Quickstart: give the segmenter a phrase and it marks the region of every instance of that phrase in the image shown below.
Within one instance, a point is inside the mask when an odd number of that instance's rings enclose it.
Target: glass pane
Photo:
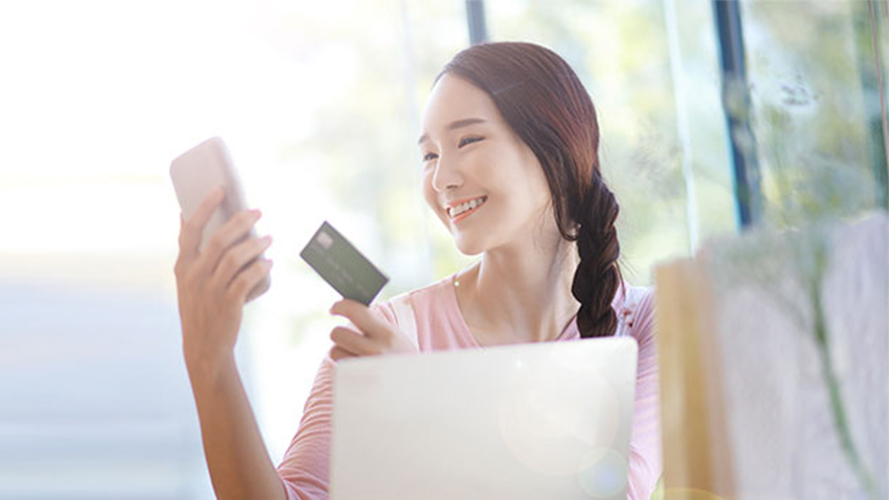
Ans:
[[[752,104],[752,123],[761,175],[765,223],[782,227],[794,227],[806,221],[830,215],[850,215],[885,204],[885,183],[886,161],[872,22],[867,1],[783,1],[746,1],[742,3],[742,18]]]

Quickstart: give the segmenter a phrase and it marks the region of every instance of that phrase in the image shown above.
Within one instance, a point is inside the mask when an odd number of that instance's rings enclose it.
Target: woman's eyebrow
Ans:
[[[486,120],[479,118],[467,118],[463,119],[457,120],[449,124],[446,128],[448,130],[454,130],[463,127],[475,124],[482,123],[486,122]],[[418,145],[428,139],[428,134],[424,134],[418,139]]]

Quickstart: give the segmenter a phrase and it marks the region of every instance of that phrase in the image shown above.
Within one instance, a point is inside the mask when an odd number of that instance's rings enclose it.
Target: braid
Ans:
[[[580,262],[575,274],[572,286],[572,294],[581,304],[577,317],[577,323],[582,338],[613,336],[617,325],[617,315],[610,305],[621,282],[619,267],[617,263],[620,252],[619,244],[614,224],[619,212],[619,206],[613,194],[604,183],[598,170],[595,169],[590,189],[584,198],[578,218],[580,225],[577,235],[577,242]]]

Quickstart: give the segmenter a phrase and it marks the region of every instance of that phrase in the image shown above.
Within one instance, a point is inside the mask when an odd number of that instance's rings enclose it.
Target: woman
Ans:
[[[599,136],[594,105],[573,70],[553,51],[527,43],[497,43],[471,47],[456,55],[437,79],[424,114],[419,145],[423,166],[423,194],[433,212],[443,221],[462,253],[482,256],[478,263],[453,276],[370,309],[347,299],[333,305],[330,313],[348,318],[358,330],[339,326],[330,333],[334,345],[318,373],[298,431],[277,470],[270,462],[235,367],[233,352],[246,293],[268,273],[272,263],[260,260],[237,272],[269,246],[272,240],[253,238],[233,246],[259,218],[259,211],[243,212],[224,225],[201,254],[197,248],[203,226],[221,199],[221,194],[211,195],[191,220],[183,223],[176,269],[185,358],[196,399],[211,478],[219,498],[327,499],[332,400],[331,388],[336,361],[345,357],[480,347],[523,342],[561,341],[618,334],[634,336],[640,344],[628,490],[630,499],[648,499],[661,472],[660,435],[658,424],[656,344],[653,335],[652,291],[623,285],[618,266],[619,246],[614,225],[619,206],[602,179],[597,151]],[[406,304],[414,327],[406,331],[403,311]]]

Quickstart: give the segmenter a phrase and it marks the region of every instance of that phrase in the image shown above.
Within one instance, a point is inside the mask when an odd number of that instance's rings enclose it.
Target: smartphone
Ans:
[[[218,229],[237,213],[246,209],[242,188],[228,150],[222,139],[217,136],[206,140],[174,159],[171,164],[170,173],[174,188],[184,217],[187,221],[198,208],[206,196],[216,187],[222,187],[225,197],[204,228],[200,249],[202,250]],[[248,293],[247,302],[257,298],[270,288],[270,280],[268,276]],[[255,237],[255,230],[251,228],[250,233],[237,242],[243,241],[249,237]],[[244,266],[252,264],[255,260]]]

